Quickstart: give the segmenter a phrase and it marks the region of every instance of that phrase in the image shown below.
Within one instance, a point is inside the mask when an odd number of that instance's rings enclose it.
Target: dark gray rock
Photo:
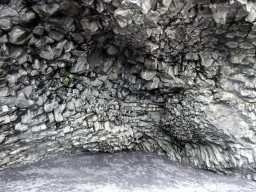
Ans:
[[[224,1],[196,0],[192,1],[172,0],[87,0],[61,1],[57,0],[19,1],[13,0],[9,2],[2,0],[0,4],[0,91],[0,161],[1,169],[16,166],[20,166],[44,158],[48,158],[66,153],[77,154],[87,151],[114,152],[124,150],[140,150],[165,154],[169,159],[200,168],[232,175],[240,174],[249,179],[256,180],[255,162],[256,126],[255,104],[256,100],[255,55],[256,38],[255,15],[255,2],[242,0]]]
[[[251,45],[251,44],[247,42],[243,42],[239,44],[239,47],[242,49],[251,49],[255,47]]]
[[[78,44],[80,44],[84,42],[84,40],[83,36],[78,33],[70,33],[70,34]]]
[[[121,9],[123,8],[119,8],[115,10],[114,15],[114,16],[118,23],[121,28],[124,28],[125,27],[132,22],[130,13],[129,9],[127,10]]]
[[[153,70],[157,69],[157,66],[158,62],[156,58],[155,57],[155,61],[154,59],[146,58],[145,61],[144,66],[149,69],[153,69]]]
[[[0,29],[7,30],[9,30],[12,26],[11,20],[8,18],[7,19],[5,18],[1,19],[0,20]]]
[[[26,8],[24,9],[19,13],[20,15],[20,20],[25,23],[30,22],[31,22],[31,21],[36,19],[36,16],[34,12],[32,11],[30,11]]]
[[[16,44],[17,45],[21,45],[27,43],[31,37],[31,33],[28,32],[23,30],[21,27],[16,26],[12,28],[11,32],[9,32],[9,39],[10,43]]]
[[[111,45],[107,45],[107,46],[106,50],[109,55],[114,55],[118,53],[118,50],[115,46]]]
[[[236,48],[238,46],[238,42],[234,42],[233,40],[233,42],[231,41],[229,42],[227,42],[226,45],[230,48]]]
[[[91,65],[96,67],[100,65],[101,65],[102,61],[103,63],[104,57],[103,53],[101,49],[96,49],[94,50],[88,55],[87,59],[90,64]]]
[[[16,103],[16,98],[14,97],[1,97],[0,100],[0,105],[5,105],[14,106]]]
[[[39,35],[43,35],[44,31],[45,30],[43,26],[39,25],[37,26],[33,29],[33,33]]]
[[[84,57],[79,57],[77,61],[72,67],[70,71],[72,73],[84,72],[84,71],[89,69],[89,68],[88,64],[89,65],[86,58]]]
[[[145,69],[147,68],[143,69],[141,73],[141,77],[146,80],[151,80],[154,76],[155,78],[156,73],[157,74],[155,70]]]
[[[5,140],[5,136],[4,135],[0,135],[0,143],[1,143]]]
[[[40,55],[40,57],[44,59],[51,60],[54,58],[54,53],[51,47],[49,46],[48,46],[44,49],[46,50],[42,50],[39,55]]]
[[[43,19],[45,19],[54,14],[59,10],[60,10],[60,5],[55,3],[51,3],[49,4],[45,4],[41,6],[40,5],[36,5],[32,6],[33,10]]]
[[[51,30],[48,35],[49,35],[49,37],[57,41],[60,41],[64,36],[65,35],[61,33],[53,30]]]
[[[0,9],[0,18],[8,17],[12,17],[17,16],[17,17],[19,16],[18,12],[14,9],[10,7],[9,7],[6,5],[0,5],[1,6]]]
[[[90,21],[88,18],[84,17],[80,22],[84,30],[88,31],[90,33],[95,33],[99,28],[96,21]]]
[[[94,0],[83,0],[81,1],[88,5],[92,5],[94,2]]]

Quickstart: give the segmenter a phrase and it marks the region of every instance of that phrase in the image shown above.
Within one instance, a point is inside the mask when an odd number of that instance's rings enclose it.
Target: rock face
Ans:
[[[256,181],[256,79],[255,75],[256,63],[255,47],[256,43],[256,5],[255,1],[166,0],[65,0],[18,0],[14,1],[1,1],[0,10],[0,139],[0,169],[23,165],[42,159],[67,154],[77,154],[86,151],[98,151],[113,152],[125,149],[149,151],[164,154],[170,159],[196,167],[227,174],[241,174]]]

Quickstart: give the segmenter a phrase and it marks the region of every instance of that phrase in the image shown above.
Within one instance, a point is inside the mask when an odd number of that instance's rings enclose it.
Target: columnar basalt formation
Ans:
[[[0,0],[0,165],[1,169],[24,165],[38,160],[65,154],[75,154],[91,151],[115,152],[122,150],[140,150],[167,155],[169,159],[196,167],[227,174],[242,174],[251,179],[256,180],[256,80],[255,76],[256,60],[255,50],[256,44],[256,2],[240,0],[76,0]]]

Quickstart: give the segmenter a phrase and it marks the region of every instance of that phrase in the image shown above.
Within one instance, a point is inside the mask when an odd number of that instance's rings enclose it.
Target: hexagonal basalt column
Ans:
[[[87,151],[95,151],[116,152],[124,149],[148,151],[166,155],[172,160],[221,173],[232,174],[241,173],[251,179],[256,180],[255,167],[256,153],[255,148],[256,114],[255,109],[256,95],[255,88],[256,4],[252,1],[243,1],[239,0],[225,1],[195,0],[191,1],[173,0],[81,0],[69,1],[20,0],[16,1],[1,1],[0,11],[0,169],[19,166],[39,160],[65,154],[78,154]]]

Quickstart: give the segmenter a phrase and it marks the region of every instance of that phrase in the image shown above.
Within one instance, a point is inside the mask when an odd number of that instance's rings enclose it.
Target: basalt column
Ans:
[[[0,169],[20,166],[43,159],[68,154],[78,154],[88,151],[116,152],[123,150],[139,150],[166,155],[169,159],[219,173],[232,174],[242,174],[250,179],[256,180],[256,53],[256,1],[238,0],[71,0],[0,0]]]

